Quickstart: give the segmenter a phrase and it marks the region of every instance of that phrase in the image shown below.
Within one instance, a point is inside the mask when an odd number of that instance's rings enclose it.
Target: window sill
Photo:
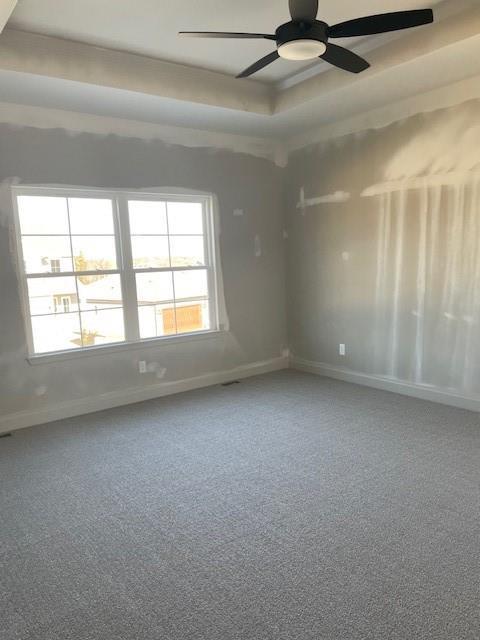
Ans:
[[[33,366],[61,361],[72,360],[80,358],[104,355],[112,353],[135,350],[140,351],[171,344],[205,340],[218,338],[226,332],[223,330],[211,330],[207,331],[157,338],[141,340],[133,342],[127,342],[96,346],[83,348],[78,350],[61,351],[29,356],[26,361]]]

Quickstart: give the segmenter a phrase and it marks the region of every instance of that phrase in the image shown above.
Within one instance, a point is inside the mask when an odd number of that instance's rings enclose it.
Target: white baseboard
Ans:
[[[434,387],[409,382],[381,376],[363,373],[323,363],[308,360],[296,357],[290,357],[290,367],[298,370],[357,384],[371,387],[417,398],[473,411],[480,412],[480,397],[466,396]]]
[[[270,360],[243,365],[229,370],[205,374],[177,381],[160,383],[146,387],[139,387],[129,388],[76,400],[30,410],[22,411],[0,417],[0,434],[61,419],[72,417],[152,399],[235,380],[288,368],[289,364],[289,357],[279,357]]]

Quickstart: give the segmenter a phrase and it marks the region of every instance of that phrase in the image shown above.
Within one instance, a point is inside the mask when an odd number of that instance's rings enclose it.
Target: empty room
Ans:
[[[480,640],[480,4],[478,0],[197,0],[185,3],[149,0],[0,0],[0,640]]]

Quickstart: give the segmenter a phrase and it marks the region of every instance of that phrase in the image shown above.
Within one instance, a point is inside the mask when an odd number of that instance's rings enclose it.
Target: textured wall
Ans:
[[[50,364],[30,365],[27,361],[25,334],[9,230],[11,223],[9,190],[5,185],[0,192],[0,416],[24,410],[128,388],[159,383],[154,374],[138,375],[138,357],[166,369],[165,382],[232,368],[239,365],[279,357],[286,343],[284,253],[282,198],[282,170],[267,160],[232,152],[170,146],[162,143],[87,134],[72,135],[62,130],[43,130],[2,125],[0,129],[0,182],[17,178],[24,184],[49,183],[125,189],[164,187],[196,189],[217,194],[220,216],[220,249],[227,311],[231,330],[214,339],[162,345],[153,348],[90,356]],[[235,209],[244,209],[244,216],[233,216]]]
[[[296,152],[289,160],[287,224],[289,230],[288,281],[288,308],[291,351],[299,358],[478,396],[480,386],[480,101],[471,101],[460,106],[427,114],[418,115],[382,129],[344,137]],[[347,343],[347,357],[339,357],[339,343]]]

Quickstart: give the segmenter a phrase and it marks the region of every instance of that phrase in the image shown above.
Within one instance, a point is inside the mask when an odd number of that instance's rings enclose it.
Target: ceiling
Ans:
[[[288,0],[191,0],[187,4],[161,0],[19,0],[0,38],[0,102],[91,114],[160,125],[170,125],[268,139],[282,140],[308,134],[314,127],[327,125],[480,74],[480,0],[355,0],[320,0],[319,17],[332,24],[358,15],[434,6],[435,24],[346,43],[368,59],[372,68],[359,75],[348,74],[321,61],[312,65],[280,60],[254,79],[236,80],[234,75],[270,50],[270,42],[180,39],[175,35],[179,29],[198,30],[272,31],[280,22],[288,20]],[[0,0],[0,13],[9,14],[16,0]]]
[[[289,20],[288,0],[191,0],[187,2],[174,2],[167,0],[60,0],[20,0],[9,22],[9,27],[139,54],[169,61],[235,75],[272,49],[272,43],[267,41],[251,41],[184,39],[177,36],[179,30],[236,31],[273,33],[277,26]],[[332,24],[364,15],[425,7],[425,0],[320,0],[319,19]],[[310,61],[305,63],[278,60],[254,78],[266,82],[280,81],[312,65]],[[441,0],[428,0],[429,7],[438,4]]]

